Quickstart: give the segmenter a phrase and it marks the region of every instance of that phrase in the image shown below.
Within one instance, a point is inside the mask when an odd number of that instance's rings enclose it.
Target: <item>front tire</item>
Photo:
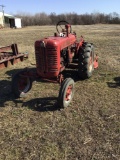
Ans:
[[[74,80],[70,78],[66,78],[63,82],[60,89],[59,93],[58,102],[60,107],[63,108],[68,107],[68,106],[70,103],[73,97],[74,93]]]
[[[16,98],[24,97],[29,90],[30,90],[32,86],[32,82],[31,78],[26,75],[25,74],[26,71],[21,71],[17,73],[16,73],[12,79],[12,91],[14,94]]]
[[[91,77],[94,69],[94,48],[93,44],[88,43],[84,43],[82,48],[80,48],[79,52],[78,67],[78,73],[80,78],[82,79],[86,79]]]

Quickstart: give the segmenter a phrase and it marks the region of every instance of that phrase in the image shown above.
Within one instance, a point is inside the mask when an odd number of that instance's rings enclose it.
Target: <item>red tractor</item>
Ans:
[[[33,80],[38,78],[46,80],[50,82],[58,82],[60,85],[60,87],[58,99],[58,105],[61,107],[67,107],[70,103],[73,97],[74,91],[74,80],[71,78],[64,78],[63,73],[64,70],[72,63],[76,60],[78,70],[78,74],[81,79],[85,79],[91,77],[94,69],[98,67],[98,59],[96,55],[94,53],[94,48],[92,43],[89,43],[85,42],[82,36],[81,37],[79,43],[77,40],[76,33],[72,31],[71,25],[68,22],[64,21],[59,21],[56,26],[57,32],[58,33],[54,33],[54,36],[52,36],[38,40],[35,43],[35,51],[36,63],[36,67],[35,71],[32,71],[28,69],[23,70],[17,73],[12,79],[12,90],[16,97],[21,97],[23,96],[31,89]]]

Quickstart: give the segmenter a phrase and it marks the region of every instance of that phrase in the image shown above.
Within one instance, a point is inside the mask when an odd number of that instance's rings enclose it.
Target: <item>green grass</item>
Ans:
[[[98,55],[99,59],[99,68],[95,70],[93,75],[90,79],[83,81],[75,81],[75,94],[73,100],[68,108],[63,109],[59,109],[57,103],[57,98],[59,90],[59,85],[50,83],[34,82],[32,88],[27,97],[19,99],[14,99],[14,95],[11,91],[11,78],[17,71],[27,67],[35,67],[34,42],[38,39],[52,35],[55,31],[55,26],[45,26],[29,27],[21,29],[6,29],[0,30],[0,46],[5,46],[13,43],[17,43],[19,48],[19,52],[29,51],[29,59],[8,68],[0,70],[0,159],[3,160],[59,160],[119,160],[120,156],[119,147],[119,143],[120,125],[119,121],[120,91],[120,25],[92,25],[90,26],[73,26],[73,31],[77,32],[78,40],[82,34],[86,41],[94,43],[95,47],[95,51]],[[73,71],[69,70],[71,76],[73,76]],[[77,71],[74,72],[75,76]]]

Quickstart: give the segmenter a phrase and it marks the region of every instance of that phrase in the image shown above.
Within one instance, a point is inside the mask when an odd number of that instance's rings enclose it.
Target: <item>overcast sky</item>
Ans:
[[[57,14],[63,13],[67,13],[74,12],[79,14],[90,13],[98,12],[108,14],[114,12],[118,12],[116,13],[120,14],[120,0],[0,0],[0,5],[2,4],[6,7],[4,9],[5,13],[12,14],[16,14],[21,12],[24,13],[29,13],[33,14],[37,13],[44,12],[48,14],[54,12]],[[1,7],[0,6],[0,11],[1,11]]]

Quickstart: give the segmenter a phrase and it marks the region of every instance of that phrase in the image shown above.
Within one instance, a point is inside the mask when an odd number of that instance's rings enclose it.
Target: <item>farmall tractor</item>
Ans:
[[[31,89],[33,80],[37,79],[37,78],[45,80],[51,82],[57,82],[60,84],[60,88],[58,98],[58,105],[61,107],[67,107],[70,103],[73,97],[74,93],[74,80],[71,78],[65,78],[63,74],[63,71],[72,63],[76,60],[78,71],[78,75],[81,79],[85,79],[91,77],[94,69],[98,67],[98,59],[96,55],[94,53],[94,48],[92,43],[88,43],[84,41],[83,37],[81,35],[80,41],[77,41],[77,37],[75,32],[72,32],[72,30],[71,26],[68,22],[64,21],[59,21],[56,26],[57,33],[54,33],[54,35],[49,37],[38,40],[35,43],[35,47],[36,67],[35,71],[28,69],[23,70],[14,75],[12,79],[12,90],[16,97],[21,97],[25,96],[27,92]]]

